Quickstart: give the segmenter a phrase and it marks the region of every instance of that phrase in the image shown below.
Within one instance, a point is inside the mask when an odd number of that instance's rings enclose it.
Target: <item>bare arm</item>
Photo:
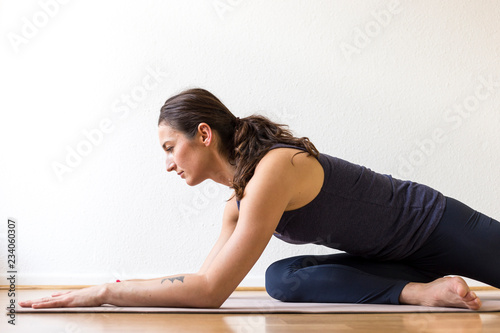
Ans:
[[[281,154],[271,152],[265,156],[258,166],[253,177],[246,187],[244,199],[241,199],[239,217],[233,231],[231,231],[231,219],[226,220],[219,239],[207,258],[198,274],[184,274],[143,281],[128,281],[97,286],[85,289],[36,303],[35,307],[96,306],[104,304],[113,304],[119,306],[161,306],[184,307],[219,307],[234,290],[250,270],[261,255],[269,241],[294,192],[294,180],[297,176],[289,158]],[[19,304],[23,306],[32,306],[34,300]],[[232,216],[233,208],[227,208],[228,215]]]
[[[146,280],[128,280],[123,282],[142,282],[146,281],[156,283],[156,285],[161,284],[166,288],[174,284],[184,283],[185,280],[191,284],[195,285],[207,282],[200,279],[207,271],[212,262],[217,256],[220,251],[234,232],[238,218],[238,210],[235,197],[227,202],[224,211],[221,232],[215,244],[197,274],[192,274],[176,275]],[[188,288],[183,288],[180,295],[180,300],[178,300],[177,306],[190,306],[195,307],[198,305],[189,301],[189,305],[183,303],[190,297],[187,297]],[[189,293],[194,293],[194,297],[200,298],[199,307],[209,307],[210,305],[206,305],[200,297],[203,293],[194,289]],[[129,304],[131,300],[129,296],[120,301],[124,303],[123,305]],[[151,299],[147,299],[145,305],[151,306]],[[119,305],[120,300],[116,299],[113,304]],[[138,302],[137,306],[141,306],[142,302],[139,298],[137,301]],[[159,299],[160,307],[163,299]],[[124,294],[134,294],[130,291]],[[176,289],[180,290],[180,286]],[[172,307],[176,305],[168,305]]]
[[[219,307],[234,290],[254,265],[266,247],[276,227],[292,196],[295,174],[289,158],[281,158],[277,153],[263,159],[246,188],[245,197],[241,200],[238,220],[232,232],[229,226],[234,224],[230,219],[226,220],[227,228],[223,227],[220,237],[198,274],[182,275],[170,282],[151,281],[139,286],[135,291],[126,289],[126,284],[111,284],[105,298],[107,303],[119,305],[123,302],[129,305],[133,298],[136,305],[143,304],[148,305],[152,303],[165,306],[206,307]],[[232,205],[226,208],[227,215],[232,216]]]
[[[202,266],[198,272],[198,274],[203,274],[208,268],[213,260],[217,255],[234,231],[238,218],[239,214],[235,196],[227,202],[224,211],[222,225],[220,234],[216,242],[213,247],[209,253]],[[132,282],[160,280],[169,277],[162,277],[164,278],[141,279],[136,279],[122,280],[122,282]]]
[[[214,259],[226,243],[233,233],[235,229],[238,219],[239,214],[235,196],[229,201],[227,202],[224,211],[221,231],[218,239],[203,264],[198,273],[199,274],[204,274]]]

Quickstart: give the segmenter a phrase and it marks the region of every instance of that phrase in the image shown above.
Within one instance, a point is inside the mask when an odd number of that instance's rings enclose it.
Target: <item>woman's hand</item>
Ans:
[[[65,292],[54,293],[50,297],[46,297],[35,300],[22,301],[18,303],[22,307],[31,307],[36,309],[41,308],[77,307],[95,307],[104,304],[102,301],[104,293],[106,289],[106,285],[99,285],[78,290]]]

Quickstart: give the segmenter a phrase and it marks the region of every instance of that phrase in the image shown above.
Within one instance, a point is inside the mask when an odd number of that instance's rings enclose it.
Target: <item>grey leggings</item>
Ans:
[[[444,215],[438,225],[421,248],[408,257],[398,261],[377,261],[344,253],[328,255],[297,256],[280,260],[270,265],[266,272],[266,289],[270,296],[281,301],[296,302],[326,302],[388,304],[399,304],[399,295],[408,282],[429,282],[446,275],[461,275],[500,288],[500,223],[476,211],[456,200],[447,197]]]

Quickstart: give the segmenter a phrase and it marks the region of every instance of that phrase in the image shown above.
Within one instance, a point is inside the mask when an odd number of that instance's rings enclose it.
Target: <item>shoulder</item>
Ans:
[[[303,153],[300,150],[291,148],[275,148],[266,153],[259,163],[257,165],[256,170],[259,168],[263,168],[270,165],[274,165],[278,164],[283,166],[292,165],[292,159],[291,159],[294,155],[298,153]]]
[[[255,183],[259,184],[258,187],[261,187],[263,182],[270,185],[276,190],[278,186],[286,191],[291,191],[297,183],[296,180],[304,174],[311,165],[311,163],[318,163],[314,157],[298,149],[290,148],[277,148],[271,150],[260,160],[255,169],[253,177],[250,180],[247,187],[250,190],[254,188]]]
[[[300,172],[304,167],[308,167],[312,163],[318,163],[317,159],[299,148],[290,148],[278,148],[270,150],[261,160],[256,167],[255,171],[256,175],[258,173],[274,171],[275,174],[277,170],[286,174],[288,172],[292,173]]]
[[[255,169],[254,175],[252,179],[256,177],[261,178],[267,178],[272,177],[276,179],[287,180],[293,180],[293,178],[297,176],[296,173],[298,171],[297,164],[303,162],[303,157],[307,157],[307,153],[303,153],[300,150],[291,148],[279,148],[271,150],[260,160]]]
[[[292,155],[300,151],[293,149],[286,149],[278,148],[270,151],[260,160],[255,168],[253,176],[246,185],[243,198],[241,202],[259,200],[263,200],[268,202],[278,200],[282,200],[287,201],[287,197],[293,192],[293,179],[297,176],[292,163]],[[288,202],[283,202],[285,208]]]
[[[254,176],[260,183],[273,184],[268,190],[274,195],[280,195],[285,197],[287,201],[286,209],[291,210],[299,208],[308,203],[316,197],[320,191],[324,183],[325,175],[323,167],[317,158],[300,149],[288,148],[280,148],[272,150],[266,154],[257,167]],[[254,180],[252,178],[248,185]]]

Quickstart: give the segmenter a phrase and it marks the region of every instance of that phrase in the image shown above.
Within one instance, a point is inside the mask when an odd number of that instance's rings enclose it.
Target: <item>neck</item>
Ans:
[[[231,186],[234,176],[236,170],[235,166],[231,165],[225,158],[219,158],[216,162],[216,168],[213,177],[210,177],[212,180],[223,185],[227,186]]]

